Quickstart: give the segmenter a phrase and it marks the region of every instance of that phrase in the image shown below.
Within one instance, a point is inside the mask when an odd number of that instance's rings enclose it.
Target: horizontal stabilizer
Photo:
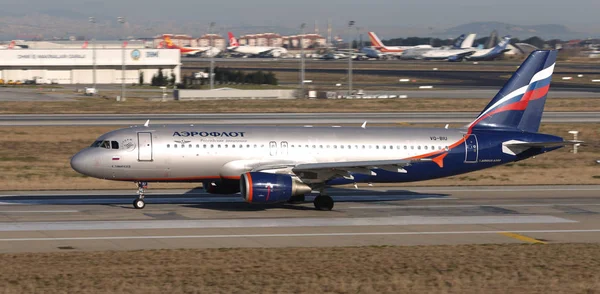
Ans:
[[[567,145],[582,144],[584,141],[572,140],[548,142],[525,142],[512,140],[503,143],[502,146],[503,153],[514,155],[518,154],[530,148],[550,148],[563,146]]]

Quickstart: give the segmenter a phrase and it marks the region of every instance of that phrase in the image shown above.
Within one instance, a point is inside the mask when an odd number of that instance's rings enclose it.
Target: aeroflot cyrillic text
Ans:
[[[173,136],[186,137],[193,137],[197,136],[202,137],[244,137],[245,132],[209,132],[183,131],[181,132],[175,132],[174,131]]]

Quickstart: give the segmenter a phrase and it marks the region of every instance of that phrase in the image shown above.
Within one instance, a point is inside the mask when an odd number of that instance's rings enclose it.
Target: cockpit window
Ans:
[[[112,149],[119,149],[119,145],[117,141],[111,141],[111,145]]]
[[[91,147],[95,147],[98,148],[98,147],[102,148],[111,149],[111,141],[95,141],[91,146]],[[118,142],[114,142],[114,140],[112,143],[117,145],[112,145],[115,146],[117,147],[112,149],[118,149]]]

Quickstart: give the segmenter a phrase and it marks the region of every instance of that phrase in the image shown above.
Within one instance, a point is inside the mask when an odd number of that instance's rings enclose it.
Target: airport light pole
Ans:
[[[349,29],[349,35],[348,56],[348,96],[349,98],[352,94],[352,36],[352,32],[351,28],[355,23],[355,21],[349,21],[348,25]]]
[[[307,24],[303,23],[302,23],[300,27],[301,29],[300,42],[301,54],[301,58],[300,79],[300,98],[304,98],[305,96],[305,90],[304,86],[305,76],[305,64],[304,43],[304,30]]]
[[[213,46],[213,29],[215,25],[215,22],[211,22],[209,28],[209,39],[210,45],[209,43],[210,65],[210,90],[214,89],[214,50],[211,49],[215,48]]]
[[[89,21],[92,25],[92,35],[90,39],[91,39],[92,45],[92,53],[93,73],[93,86],[95,92],[96,90],[96,82],[97,84],[96,75],[96,52],[95,43],[96,25],[96,21],[95,17],[89,17]]]
[[[126,34],[123,35],[125,35],[122,46],[122,75],[121,80],[122,78],[121,89],[121,101],[126,101],[125,93],[126,91],[125,87],[126,69],[126,64],[125,59],[126,61],[125,55],[126,57],[125,51],[126,53],[126,47],[125,43],[127,38]],[[119,23],[123,25],[123,32],[125,32],[125,17],[118,17],[117,19]]]

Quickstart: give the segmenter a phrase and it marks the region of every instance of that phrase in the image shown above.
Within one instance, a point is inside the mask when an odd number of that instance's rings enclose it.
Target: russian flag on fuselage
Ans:
[[[543,110],[556,60],[556,51],[534,51],[524,62],[492,100],[474,121],[467,126],[471,129],[484,128],[513,129],[530,132],[538,132],[539,126]]]

